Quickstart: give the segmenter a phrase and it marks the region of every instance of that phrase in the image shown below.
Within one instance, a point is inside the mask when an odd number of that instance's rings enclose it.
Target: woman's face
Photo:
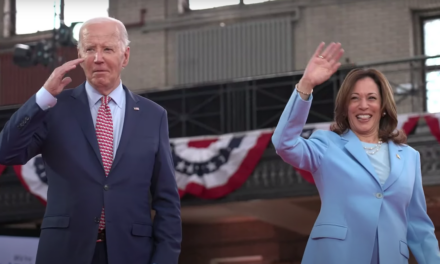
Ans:
[[[351,130],[358,136],[369,137],[374,137],[378,135],[380,120],[382,116],[381,109],[381,98],[378,86],[376,84],[372,78],[367,77],[357,81],[353,90],[349,97],[348,114],[348,118]]]

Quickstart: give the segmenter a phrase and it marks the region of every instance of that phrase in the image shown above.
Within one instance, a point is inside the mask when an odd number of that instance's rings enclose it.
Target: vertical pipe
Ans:
[[[60,24],[64,24],[64,0],[60,0]]]
[[[225,92],[224,85],[219,85],[220,107],[220,129],[222,134],[226,133],[225,121],[225,117],[226,113],[224,105],[225,103]]]
[[[180,118],[182,123],[182,135],[183,137],[187,135],[187,117],[186,112],[187,114],[186,107],[186,92],[185,94],[186,89],[182,89],[182,91],[181,96],[182,94],[181,101],[181,105],[182,109],[181,110],[181,114]]]

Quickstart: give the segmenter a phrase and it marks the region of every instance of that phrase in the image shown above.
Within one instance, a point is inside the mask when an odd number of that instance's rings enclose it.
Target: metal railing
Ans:
[[[218,134],[275,127],[296,83],[302,78],[303,71],[290,73],[239,79],[231,82],[181,87],[164,91],[149,92],[142,95],[155,101],[167,109],[169,116],[170,137],[177,137]],[[354,68],[375,68],[383,72],[393,87],[399,114],[426,112],[427,107],[426,84],[426,72],[435,71],[438,67],[424,65],[427,59],[436,58],[440,56],[428,57],[422,56],[398,60],[354,65],[345,65],[326,82],[314,89],[314,99],[307,123],[324,122],[333,121],[334,102],[339,88],[347,73]]]
[[[166,108],[168,112],[170,134],[171,138],[190,136],[219,134],[275,127],[284,108],[296,84],[302,76],[302,71],[288,73],[242,78],[228,82],[203,84],[175,88],[159,91],[152,91],[142,94]],[[328,122],[333,120],[334,101],[340,86],[348,71],[357,67],[373,67],[383,72],[387,77],[393,87],[399,114],[414,112],[418,113],[427,111],[427,84],[426,77],[429,72],[440,72],[440,66],[425,66],[428,59],[440,58],[440,56],[427,57],[421,56],[390,61],[352,65],[345,65],[325,83],[315,88],[314,99],[307,123]],[[9,85],[5,84],[5,78],[0,84],[0,101],[5,104],[0,110],[0,123],[6,122],[19,105],[35,91],[28,91],[24,92],[19,102],[16,95],[12,101],[12,90],[20,91],[20,87],[11,84],[27,84],[33,79],[35,74],[20,74],[20,82],[15,82],[9,77]]]

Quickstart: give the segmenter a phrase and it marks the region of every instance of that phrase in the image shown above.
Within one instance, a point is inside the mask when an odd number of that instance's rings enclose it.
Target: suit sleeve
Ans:
[[[7,165],[20,165],[24,164],[29,160],[41,152],[42,146],[47,134],[47,127],[44,121],[49,111],[44,111],[37,102],[37,95],[34,95],[12,115],[9,121],[5,125],[0,134],[0,164]]]
[[[295,89],[284,110],[272,137],[272,141],[275,147],[277,154],[287,163],[295,167],[311,172],[317,171],[322,158],[328,146],[328,142],[327,137],[324,132],[319,130],[313,133],[309,139],[305,139],[300,136],[307,119],[311,105],[312,99],[312,94],[308,101],[303,100]]]
[[[171,153],[168,131],[168,124],[166,111],[163,111],[160,127],[160,136],[159,149],[157,153],[153,175],[151,190],[152,198],[152,207],[155,211],[155,215],[153,225],[153,229],[155,248],[150,264],[177,264],[181,249],[182,231],[180,213],[180,199],[175,178],[175,174],[174,165]]]
[[[408,210],[408,229],[407,238],[408,244],[414,256],[419,264],[433,264],[440,263],[440,254],[438,242],[435,235],[435,228],[427,212],[426,202],[422,183],[420,159],[420,155],[418,152],[417,155],[416,174],[413,193]]]

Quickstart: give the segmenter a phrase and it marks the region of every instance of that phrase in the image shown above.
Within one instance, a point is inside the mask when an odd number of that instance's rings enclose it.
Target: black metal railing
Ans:
[[[169,128],[171,137],[180,137],[219,134],[275,127],[284,108],[296,84],[302,76],[302,71],[287,74],[244,79],[217,84],[200,85],[191,87],[182,87],[165,91],[149,92],[142,95],[158,103],[167,109],[169,117]],[[325,83],[314,89],[314,98],[309,117],[307,123],[328,122],[333,120],[334,102],[340,86],[346,75],[351,69],[359,67],[376,68],[384,73],[393,87],[399,113],[425,112],[427,108],[426,83],[426,73],[434,70],[432,66],[425,66],[427,59],[440,57],[440,56],[428,57],[423,56],[399,60],[353,65],[345,65]]]

